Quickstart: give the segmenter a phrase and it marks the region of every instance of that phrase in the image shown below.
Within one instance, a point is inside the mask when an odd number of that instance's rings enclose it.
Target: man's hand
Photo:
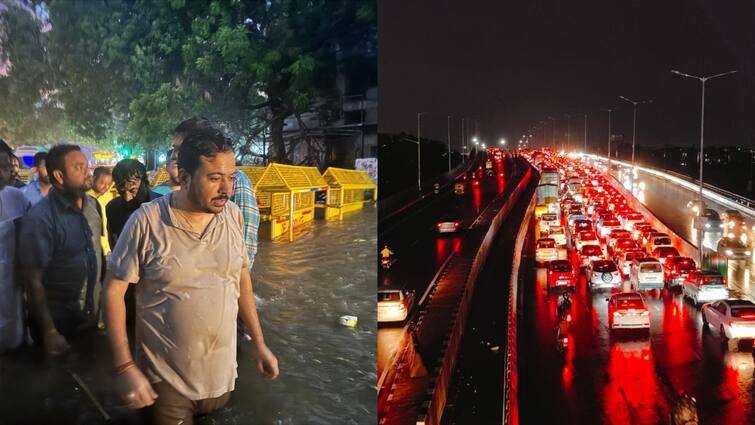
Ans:
[[[265,344],[259,346],[255,346],[253,356],[257,369],[263,377],[269,380],[273,380],[277,378],[279,372],[277,359]]]
[[[64,354],[70,347],[65,337],[58,332],[57,329],[53,328],[45,333],[43,339],[43,343],[45,351],[48,355],[54,356],[58,356]]]
[[[122,373],[119,377],[119,387],[121,399],[126,403],[129,408],[134,409],[138,409],[152,405],[158,396],[149,382],[137,366],[133,366]]]

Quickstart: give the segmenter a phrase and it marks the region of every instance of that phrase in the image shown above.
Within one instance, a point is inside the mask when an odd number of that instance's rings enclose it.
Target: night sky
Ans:
[[[550,141],[550,116],[557,118],[557,135],[566,133],[566,114],[572,114],[572,142],[582,144],[584,113],[590,114],[588,144],[604,146],[607,139],[607,114],[599,109],[614,106],[613,134],[623,134],[626,141],[631,141],[632,105],[618,99],[619,94],[637,100],[652,99],[654,103],[637,107],[637,143],[648,145],[691,145],[699,143],[700,82],[671,74],[671,68],[702,76],[738,69],[739,73],[706,83],[706,145],[755,145],[755,2],[682,0],[660,1],[529,1],[379,0],[379,132],[416,134],[416,113],[421,111],[430,113],[422,118],[422,135],[445,141],[447,116],[452,115],[452,144],[460,143],[460,116],[477,118],[482,140],[496,141],[501,137],[516,141],[525,130],[545,120]]]

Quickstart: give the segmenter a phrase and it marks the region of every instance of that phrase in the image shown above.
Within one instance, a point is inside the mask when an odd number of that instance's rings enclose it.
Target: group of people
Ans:
[[[112,349],[114,370],[124,402],[136,410],[150,405],[154,423],[192,423],[194,414],[210,412],[226,404],[236,384],[237,320],[242,321],[258,371],[269,380],[278,376],[277,360],[265,343],[255,306],[250,271],[256,254],[259,212],[250,180],[237,169],[232,142],[205,118],[190,118],[175,128],[166,166],[170,178],[165,184],[150,189],[146,167],[135,159],[122,160],[111,170],[98,166],[91,175],[86,157],[77,145],[60,144],[34,157],[34,178],[25,186],[18,178],[18,160],[8,145],[0,139],[0,352],[34,344],[51,356],[63,355],[77,339],[97,330],[106,333]],[[114,183],[118,195],[114,197],[109,187]]]

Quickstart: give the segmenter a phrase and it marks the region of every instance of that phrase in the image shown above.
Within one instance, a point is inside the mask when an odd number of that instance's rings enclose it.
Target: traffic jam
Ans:
[[[748,423],[747,414],[751,408],[755,329],[755,304],[730,290],[726,277],[716,269],[701,268],[694,258],[683,255],[673,241],[678,239],[656,228],[657,221],[632,208],[630,200],[612,185],[605,171],[578,157],[568,157],[548,151],[524,154],[540,172],[541,178],[537,188],[533,236],[536,288],[533,296],[535,303],[525,314],[532,316],[536,355],[527,360],[527,364],[549,363],[548,368],[558,364],[560,397],[598,390],[599,399],[580,402],[601,412],[603,423],[674,423],[700,415],[709,417],[711,423]],[[579,364],[595,364],[578,376]],[[541,352],[544,345],[553,347],[552,356]],[[713,372],[715,384],[704,382]]]

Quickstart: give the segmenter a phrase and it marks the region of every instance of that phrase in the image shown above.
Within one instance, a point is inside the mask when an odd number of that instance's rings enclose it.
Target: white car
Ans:
[[[408,316],[414,302],[414,292],[405,292],[400,289],[378,289],[378,299],[377,314],[379,323],[394,322],[404,322]]]
[[[586,245],[595,245],[600,246],[600,242],[598,238],[596,233],[592,231],[580,231],[577,235],[575,243],[576,250],[579,251]]]
[[[560,225],[560,223],[558,215],[553,213],[543,213],[540,217],[539,227],[541,233],[548,233],[551,227]]]
[[[658,233],[651,237],[648,242],[646,248],[648,252],[653,252],[656,248],[663,247],[674,247],[671,238],[667,234],[663,233]]]
[[[558,253],[558,249],[555,240],[551,238],[542,238],[537,241],[536,246],[536,264],[543,264],[548,261],[556,260],[559,258]]]
[[[591,289],[596,288],[619,288],[623,282],[617,266],[612,260],[592,260],[589,264],[585,272],[588,283]]]
[[[613,219],[611,220],[603,220],[599,222],[598,227],[599,233],[601,238],[604,239],[608,236],[611,230],[617,230],[622,229],[622,227],[618,220]]]
[[[748,300],[728,299],[714,302],[709,304],[705,304],[702,308],[703,326],[718,331],[722,341],[731,340],[736,343],[741,339],[755,339],[755,304]]]
[[[548,234],[548,237],[556,241],[557,246],[562,247],[566,246],[567,240],[565,232],[563,226],[550,226]]]
[[[612,295],[608,300],[608,321],[610,330],[621,329],[650,329],[650,313],[645,302],[640,293],[636,292],[623,292]]]
[[[635,289],[662,289],[666,286],[664,282],[665,278],[661,262],[654,258],[650,257],[637,257],[632,260],[630,268],[629,279]]]
[[[729,292],[726,280],[717,271],[697,270],[689,273],[682,284],[682,292],[684,296],[691,299],[695,305],[705,302],[709,302],[721,300],[729,298]]]
[[[633,249],[622,252],[619,256],[617,265],[624,276],[629,276],[632,260],[639,257],[643,257],[646,255],[644,250],[638,249]]]

